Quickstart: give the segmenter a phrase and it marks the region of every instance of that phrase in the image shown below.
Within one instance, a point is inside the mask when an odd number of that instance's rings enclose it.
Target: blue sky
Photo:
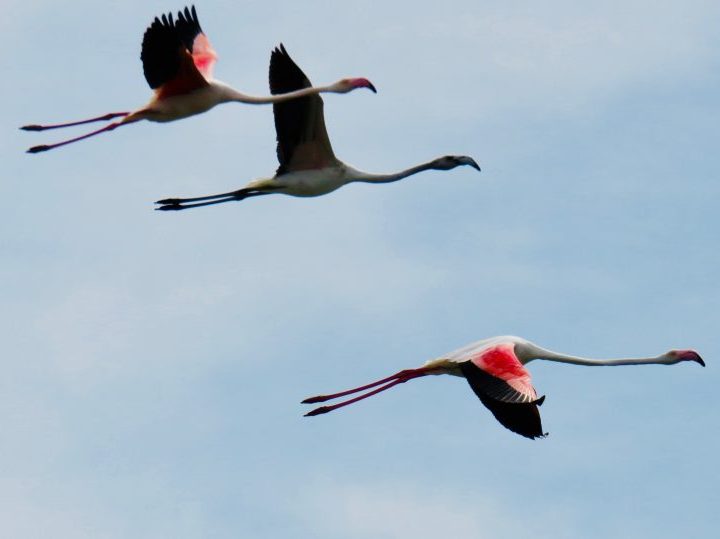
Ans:
[[[387,186],[353,185],[316,200],[270,197],[174,214],[152,211],[154,199],[225,191],[275,171],[272,108],[229,105],[173,125],[139,124],[43,155],[25,155],[26,147],[61,139],[62,132],[23,133],[20,124],[71,120],[141,106],[150,96],[138,61],[142,32],[156,14],[183,7],[163,2],[5,2],[0,27],[5,40],[0,198],[0,278],[3,376],[0,380],[0,536],[7,537],[105,538],[310,537],[322,539],[499,538],[709,537],[717,528],[717,370],[719,313],[717,229],[720,64],[717,3],[625,0],[584,7],[576,2],[445,2],[425,8],[416,2],[198,2],[201,23],[220,56],[215,76],[249,93],[266,94],[268,53],[280,41],[316,85],[347,76],[367,76],[380,91],[326,96],[326,120],[337,156],[365,171],[392,171],[448,153],[471,154],[484,169],[425,174]],[[357,385],[425,361],[480,338],[510,332],[563,352],[596,357],[657,355],[671,348],[697,348],[709,366],[592,369],[554,364],[530,364],[537,390],[548,397],[541,411],[549,438],[532,443],[500,427],[462,380],[445,377],[418,380],[335,414],[304,419],[303,397]]]

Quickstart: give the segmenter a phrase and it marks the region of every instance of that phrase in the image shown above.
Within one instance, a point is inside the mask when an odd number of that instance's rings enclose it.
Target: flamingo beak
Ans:
[[[704,361],[698,353],[694,351],[690,350],[682,353],[682,359],[689,361],[693,361],[699,364],[704,367],[706,366]]]
[[[366,88],[370,89],[374,93],[378,93],[375,87],[368,79],[364,78],[355,78],[350,80],[351,86],[354,88]]]
[[[470,159],[470,163],[469,164],[470,166],[478,171],[481,171],[481,169],[479,165],[472,159]]]

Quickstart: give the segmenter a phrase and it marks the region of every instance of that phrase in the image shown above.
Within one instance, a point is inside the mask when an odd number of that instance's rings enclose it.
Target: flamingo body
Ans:
[[[272,179],[249,183],[246,188],[270,189],[274,192],[299,197],[312,197],[324,195],[334,191],[346,184],[346,167],[335,165],[313,170],[297,170]]]
[[[232,88],[225,84],[218,81],[212,81],[211,83],[192,90],[186,93],[170,94],[155,97],[145,106],[122,121],[127,124],[135,118],[138,120],[143,119],[154,122],[165,123],[185,118],[206,112],[218,105],[232,101]]]
[[[531,376],[517,354],[517,348],[530,344],[528,340],[513,336],[502,336],[479,341],[448,354],[444,358],[429,361],[423,367],[427,369],[436,370],[435,374],[448,374],[465,377],[476,395],[502,425],[514,432],[532,439],[545,436],[538,408],[544,401],[544,396],[539,398],[531,382]]]
[[[312,416],[326,413],[353,403],[415,378],[445,374],[464,377],[476,395],[502,425],[514,432],[528,438],[533,439],[545,436],[538,407],[543,403],[545,396],[538,397],[525,366],[528,362],[539,359],[577,365],[596,366],[647,365],[651,364],[670,365],[691,361],[705,366],[704,362],[696,351],[688,349],[670,351],[655,357],[599,360],[561,354],[544,349],[525,339],[514,336],[502,336],[481,340],[427,362],[420,368],[404,370],[378,381],[338,393],[307,398],[303,403],[318,403],[361,392],[372,388],[376,389],[335,405],[318,407],[305,415]]]

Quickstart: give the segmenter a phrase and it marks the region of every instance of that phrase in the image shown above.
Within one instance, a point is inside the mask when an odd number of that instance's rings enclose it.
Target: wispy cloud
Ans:
[[[574,537],[574,524],[565,518],[558,518],[528,521],[521,517],[522,503],[512,509],[504,507],[487,494],[455,491],[428,487],[410,482],[387,481],[349,484],[315,485],[295,508],[313,536],[341,539],[350,539],[371,537],[381,539],[436,539],[440,537],[452,537],[460,539],[540,537]],[[435,463],[440,466],[448,463]]]

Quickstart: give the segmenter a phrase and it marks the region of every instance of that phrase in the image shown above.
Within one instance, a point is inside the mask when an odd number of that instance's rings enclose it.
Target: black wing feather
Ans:
[[[313,100],[318,100],[321,108],[323,103],[319,96],[313,95],[274,104],[273,108],[277,140],[277,157],[280,164],[276,174],[284,173],[291,160],[294,149],[304,140],[308,125],[311,120]],[[291,92],[312,86],[310,80],[291,58],[282,44],[272,51],[270,63],[269,76],[270,91],[273,95]]]
[[[191,53],[195,37],[202,32],[194,6],[191,11],[186,7],[184,12],[178,12],[178,20],[174,21],[171,13],[155,19],[145,33],[143,38],[141,56],[145,78],[152,89],[156,89],[175,77],[180,69],[181,61],[179,51],[183,46]]]
[[[469,361],[460,364],[461,371],[471,387],[480,400],[501,424],[510,430],[525,437],[532,439],[546,436],[542,429],[541,419],[538,407],[544,400],[544,396],[534,401],[528,401],[526,396],[518,392],[503,380],[487,373]]]
[[[195,39],[202,31],[194,5],[191,8],[185,7],[183,11],[178,12],[178,19],[175,26],[180,39],[187,49],[192,53],[193,45]]]

